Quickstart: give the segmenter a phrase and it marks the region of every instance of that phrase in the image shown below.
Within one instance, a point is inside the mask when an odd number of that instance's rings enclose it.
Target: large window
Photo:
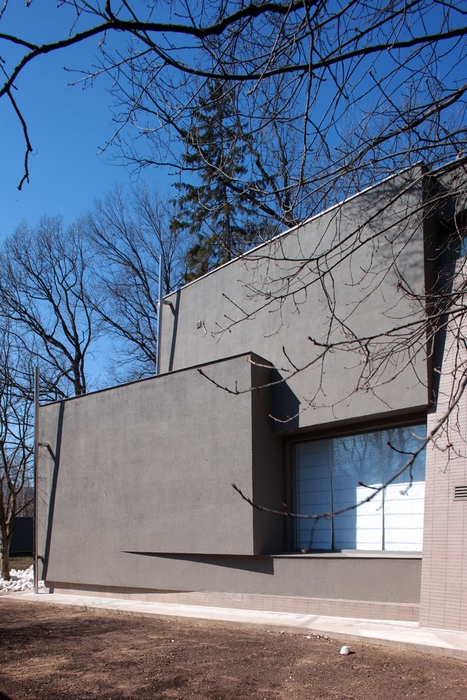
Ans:
[[[297,509],[299,513],[317,514],[331,512],[359,503],[374,493],[374,489],[387,482],[407,461],[412,453],[419,449],[421,440],[427,434],[424,424],[408,427],[394,428],[350,436],[296,443],[295,448],[295,481]],[[338,549],[421,551],[423,534],[425,455],[423,451],[415,460],[410,474],[406,471],[368,502],[355,509],[329,519],[312,520],[300,519],[296,520],[296,546],[301,549]]]

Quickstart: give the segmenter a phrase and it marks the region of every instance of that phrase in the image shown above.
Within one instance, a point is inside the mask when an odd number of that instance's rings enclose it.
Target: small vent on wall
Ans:
[[[454,489],[454,500],[460,500],[467,501],[467,485],[463,485],[461,486],[455,486]]]

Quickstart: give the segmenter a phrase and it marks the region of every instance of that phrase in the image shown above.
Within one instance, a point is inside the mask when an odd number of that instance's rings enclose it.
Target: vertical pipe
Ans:
[[[38,469],[38,454],[39,446],[38,442],[39,414],[39,368],[37,365],[34,371],[34,469],[33,473],[34,479],[34,506],[33,529],[33,556],[34,578],[34,593],[38,594],[38,524],[37,520],[38,508],[38,489],[37,485]]]
[[[159,259],[159,283],[158,290],[157,313],[157,343],[156,366],[156,375],[160,374],[160,341],[161,337],[162,317],[163,295],[163,255],[162,250]]]

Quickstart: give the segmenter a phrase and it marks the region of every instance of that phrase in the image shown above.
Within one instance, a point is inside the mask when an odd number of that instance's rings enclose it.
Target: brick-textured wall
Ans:
[[[451,413],[447,427],[438,433],[435,444],[427,448],[427,466],[425,500],[425,519],[420,608],[420,626],[467,630],[467,501],[454,500],[454,490],[456,486],[467,485],[467,395],[462,395],[457,405]],[[459,387],[467,358],[467,354],[457,339],[457,330],[454,322],[448,331],[442,357],[442,363],[434,361],[441,370],[439,393],[436,409],[428,415],[428,433],[432,430],[446,413],[453,395]]]

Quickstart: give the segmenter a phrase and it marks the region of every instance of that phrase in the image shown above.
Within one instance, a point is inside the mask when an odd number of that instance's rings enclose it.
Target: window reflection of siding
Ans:
[[[367,498],[375,488],[386,482],[406,461],[410,455],[400,454],[414,452],[419,447],[419,439],[415,436],[424,437],[424,426],[417,426],[413,429],[406,427],[331,439],[296,444],[296,462],[297,508],[300,513],[321,513],[330,512],[353,505]],[[322,549],[409,550],[421,550],[423,530],[424,484],[424,455],[419,455],[413,468],[413,485],[409,488],[409,475],[405,472],[382,492],[358,508],[332,518],[316,521],[298,520],[296,531],[298,548]],[[366,483],[366,487],[358,485],[359,481]]]
[[[425,493],[425,482],[414,482],[407,494],[404,493],[409,484],[408,483],[392,484],[385,489],[384,498],[385,527],[384,531],[385,541],[383,549],[393,551],[421,551],[423,542],[424,497]]]
[[[315,513],[330,512],[332,508],[332,492],[331,487],[330,454],[331,442],[327,440],[297,444],[297,500],[299,513]],[[332,549],[332,523],[328,520],[322,519],[316,522],[312,521],[297,521],[298,529],[298,548]],[[312,544],[309,543],[312,537]]]

